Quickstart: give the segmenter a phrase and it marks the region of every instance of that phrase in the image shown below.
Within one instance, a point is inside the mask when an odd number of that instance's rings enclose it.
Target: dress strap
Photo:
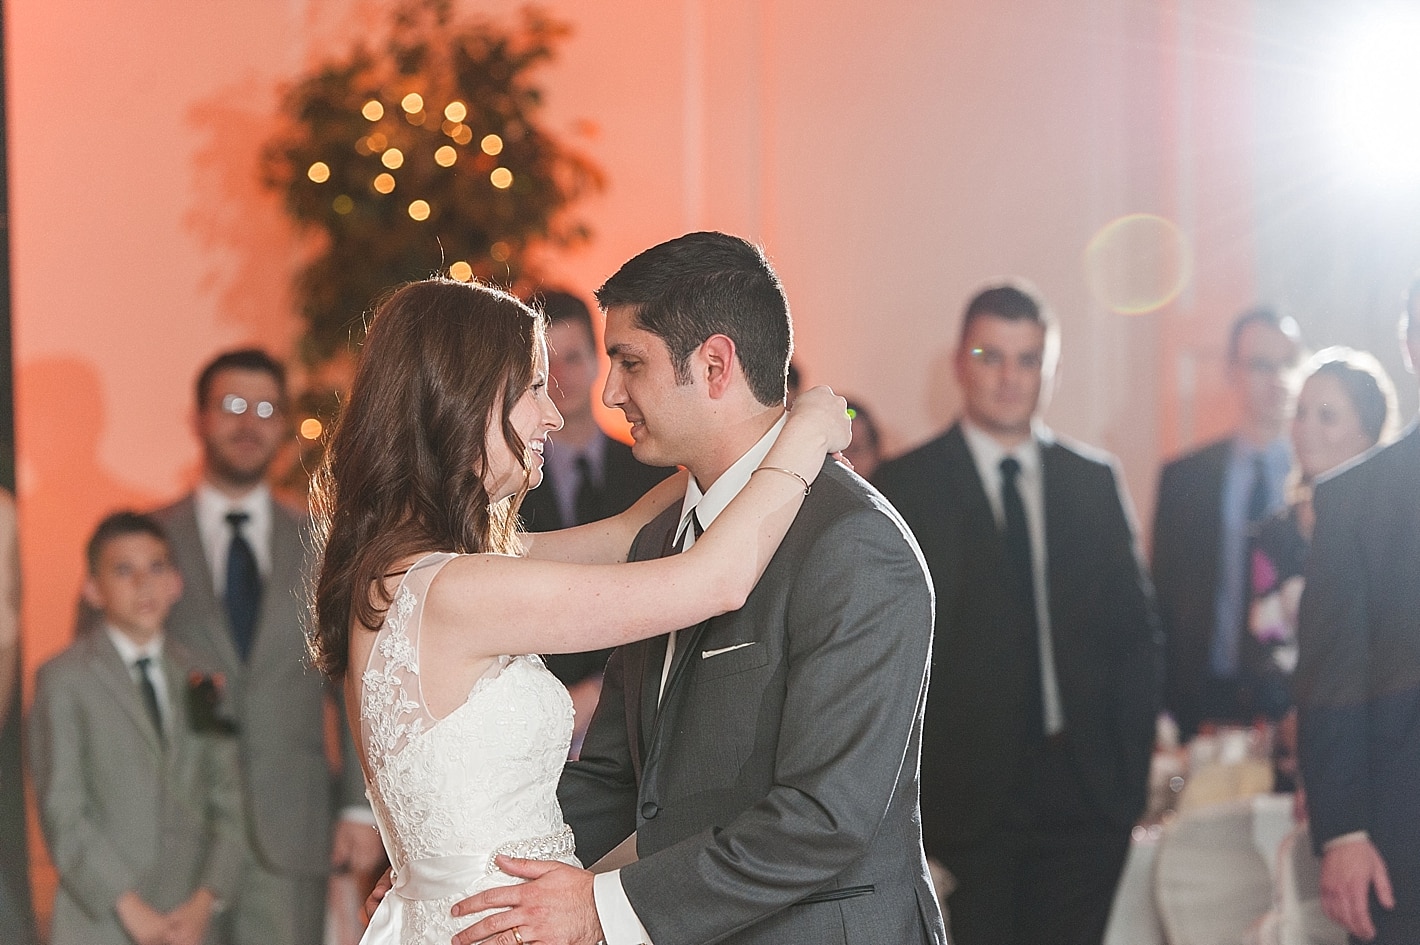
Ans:
[[[361,677],[360,734],[371,770],[378,770],[384,760],[399,752],[408,740],[436,721],[425,704],[419,682],[419,635],[425,598],[432,581],[447,563],[459,555],[447,552],[435,552],[423,556],[406,571],[394,593]]]

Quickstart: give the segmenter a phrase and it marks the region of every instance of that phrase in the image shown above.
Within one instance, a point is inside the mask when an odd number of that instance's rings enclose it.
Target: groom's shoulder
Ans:
[[[838,462],[829,460],[815,481],[810,495],[796,521],[795,528],[814,533],[833,531],[836,537],[846,541],[869,540],[875,535],[900,534],[914,553],[918,550],[914,536],[896,509],[874,486]]]

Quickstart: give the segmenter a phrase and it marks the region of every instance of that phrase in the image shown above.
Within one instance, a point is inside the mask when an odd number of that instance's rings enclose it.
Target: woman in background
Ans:
[[[1257,657],[1256,712],[1274,721],[1283,721],[1290,708],[1290,680],[1297,661],[1297,611],[1302,591],[1302,576],[1314,522],[1311,498],[1317,479],[1353,460],[1393,435],[1397,411],[1394,385],[1372,354],[1335,346],[1317,353],[1303,370],[1304,376],[1291,426],[1295,465],[1289,507],[1260,525],[1253,538],[1250,558],[1252,603],[1248,622]],[[1286,789],[1289,772],[1285,763],[1279,765],[1279,789]],[[1280,742],[1288,743],[1286,721]]]

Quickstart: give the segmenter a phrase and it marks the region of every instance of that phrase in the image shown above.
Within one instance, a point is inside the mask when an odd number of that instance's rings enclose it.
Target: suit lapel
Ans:
[[[286,660],[290,651],[280,640],[274,638],[280,623],[279,613],[286,603],[283,597],[293,591],[286,581],[287,576],[301,574],[302,563],[299,559],[302,551],[301,540],[297,527],[276,505],[273,498],[271,513],[272,521],[270,545],[271,566],[268,574],[264,576],[261,603],[256,626],[255,638],[248,659],[252,665],[273,655]]]
[[[146,709],[142,704],[137,685],[103,629],[97,629],[91,635],[89,658],[97,676],[110,689],[119,705],[139,732],[140,736],[155,755],[162,755],[162,745]]]
[[[640,659],[639,672],[627,676],[639,681],[639,691],[636,695],[639,711],[636,730],[632,732],[632,744],[637,746],[642,756],[641,766],[649,754],[663,701],[661,697],[661,678],[664,667],[668,636],[662,635],[645,641],[634,648]],[[678,553],[675,547],[675,534],[679,523],[678,506],[674,505],[662,515],[660,524],[664,530],[660,537],[658,557],[666,557]],[[667,697],[670,691],[670,679],[667,678]],[[681,649],[681,640],[677,640],[678,656]]]
[[[1004,540],[973,458],[959,424],[954,425],[942,441],[946,455],[944,464],[952,481],[953,491],[963,511],[963,531],[965,535],[981,536],[995,558],[1004,559]]]
[[[194,498],[189,496],[168,522],[169,540],[179,560],[179,566],[184,578],[184,597],[190,596],[193,601],[192,609],[200,611],[206,618],[195,621],[196,626],[184,629],[190,632],[205,634],[207,638],[206,648],[209,653],[218,655],[229,678],[237,678],[242,667],[232,640],[223,603],[217,596],[212,582],[211,569],[197,524]]]
[[[179,764],[183,753],[186,749],[190,723],[187,710],[187,694],[188,686],[186,665],[176,657],[176,645],[170,639],[164,647],[163,666],[166,682],[169,709],[168,728],[166,732],[168,765],[173,766]]]

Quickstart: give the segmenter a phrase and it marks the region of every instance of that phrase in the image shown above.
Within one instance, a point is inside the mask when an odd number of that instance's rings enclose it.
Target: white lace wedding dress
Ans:
[[[423,701],[419,677],[419,631],[424,597],[435,575],[455,554],[439,553],[423,557],[403,576],[361,678],[360,734],[367,762],[367,792],[394,871],[394,888],[383,900],[362,940],[362,945],[443,945],[479,917],[450,917],[450,906],[474,892],[519,881],[497,870],[492,860],[497,853],[577,864],[572,833],[563,820],[555,793],[574,724],[568,692],[535,655],[505,656],[471,690],[465,702],[442,718],[435,718]]]

